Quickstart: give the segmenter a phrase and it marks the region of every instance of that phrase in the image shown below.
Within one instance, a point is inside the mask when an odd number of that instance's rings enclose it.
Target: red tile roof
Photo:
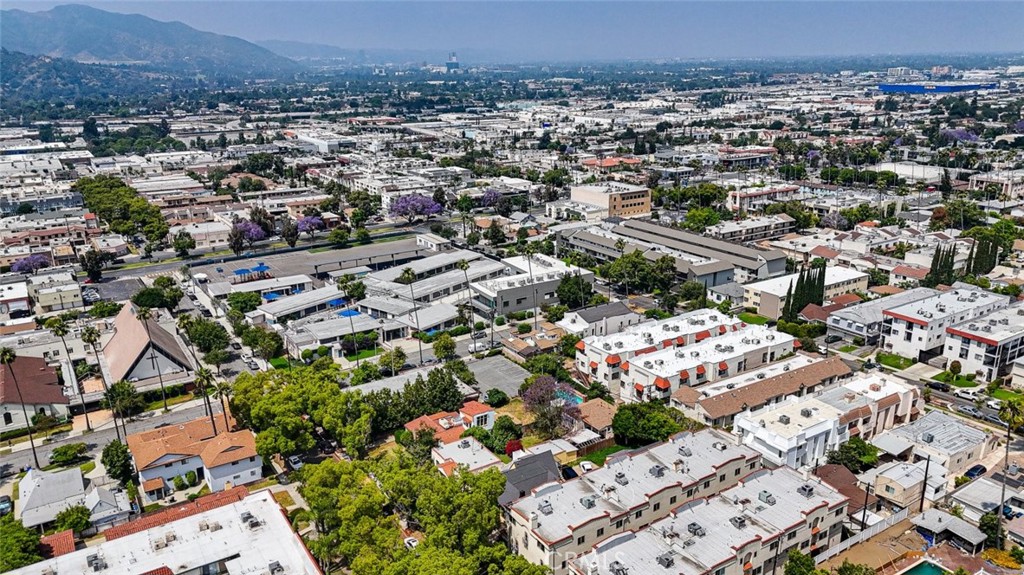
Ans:
[[[492,411],[491,407],[480,402],[470,400],[472,401],[466,401],[460,409],[460,413],[472,417]]]
[[[45,536],[40,538],[39,549],[42,556],[47,559],[57,557],[71,553],[75,551],[75,540],[73,530],[69,529],[54,534]]]
[[[248,489],[243,486],[238,486],[228,490],[211,494],[198,498],[193,501],[160,510],[143,516],[133,521],[112,527],[103,532],[104,537],[109,541],[144,531],[167,524],[174,521],[241,501],[248,496]]]
[[[898,265],[893,270],[892,274],[906,277],[910,277],[919,280],[924,280],[929,271],[927,268],[904,265]]]

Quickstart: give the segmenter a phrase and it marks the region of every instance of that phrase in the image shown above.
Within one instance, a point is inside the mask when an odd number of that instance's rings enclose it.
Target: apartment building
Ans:
[[[778,238],[791,232],[795,229],[795,220],[787,214],[779,214],[738,220],[723,221],[706,229],[704,233],[709,236],[728,241],[744,243]]]
[[[667,517],[644,528],[639,528],[608,538],[571,563],[571,572],[580,575],[615,575],[659,573],[678,573],[686,575],[758,575],[781,572],[781,567],[792,549],[814,556],[840,541],[849,500],[830,485],[816,478],[808,480],[794,470],[783,467],[775,470],[763,470],[744,477],[737,485],[716,496],[700,499],[678,506]]]
[[[1011,298],[976,288],[959,286],[957,288],[925,299],[884,310],[881,341],[881,348],[887,352],[920,361],[927,361],[944,353],[947,336],[947,328],[968,322],[1008,307]]]
[[[879,467],[873,471],[873,493],[896,509],[920,506],[923,498],[925,507],[929,507],[947,495],[948,472],[942,465],[925,461],[906,462],[902,461],[894,461]]]
[[[993,199],[999,199],[1004,197],[1008,200],[1014,200],[1021,199],[1024,194],[1024,169],[1019,169],[973,174],[969,180],[969,190],[985,190],[989,185],[993,185],[998,190]]]
[[[1024,355],[1024,305],[1014,305],[976,318],[970,321],[946,328],[945,357],[960,362],[963,373],[972,373],[977,375],[978,379],[986,382],[1010,374],[1014,361]]]
[[[779,319],[782,315],[791,287],[795,287],[799,274],[791,274],[771,279],[744,285],[744,306],[756,309],[758,314],[772,319]],[[824,301],[828,301],[838,296],[854,292],[866,292],[868,287],[868,274],[849,268],[834,266],[825,267]]]
[[[570,191],[570,201],[597,206],[603,210],[607,210],[607,217],[628,218],[648,217],[651,212],[651,192],[649,188],[615,181],[609,181],[586,185],[573,186]]]
[[[739,329],[741,321],[712,310],[703,309],[688,312],[663,320],[645,322],[627,327],[618,333],[587,337],[576,344],[575,368],[584,380],[601,383],[610,390],[613,395],[618,395],[623,374],[629,370],[629,364],[635,357],[663,349],[676,348],[693,344]]]
[[[839,380],[851,376],[851,369],[838,357],[824,359],[799,354],[757,369],[698,388],[682,386],[670,396],[670,404],[689,418],[717,427],[733,426],[735,417],[742,412],[780,403],[793,396],[805,396],[830,386]]]
[[[923,402],[917,389],[898,382],[883,374],[874,373],[866,375],[861,374],[833,388],[816,393],[812,396],[794,397],[784,403],[768,406],[758,410],[749,410],[735,417],[734,430],[744,444],[761,452],[766,460],[776,465],[786,465],[793,468],[812,467],[827,462],[827,453],[856,435],[866,440],[883,431],[908,421],[923,410]]]
[[[699,386],[733,376],[772,362],[781,357],[793,352],[795,337],[764,326],[756,325],[742,326],[734,332],[723,326],[719,327],[720,336],[710,339],[702,333],[696,337],[704,336],[694,344],[678,348],[663,349],[633,359],[623,373],[619,396],[623,402],[648,401],[667,401],[673,392],[684,386]]]
[[[802,195],[799,186],[793,185],[778,185],[762,187],[747,187],[736,190],[732,190],[727,194],[726,207],[734,212],[748,212],[757,211],[772,203],[784,202],[797,199]]]
[[[645,321],[644,316],[634,311],[621,301],[617,301],[590,307],[566,313],[556,324],[566,332],[583,338],[591,336],[599,336],[616,334],[631,326],[637,325]]]
[[[933,465],[937,464],[943,467],[953,476],[959,476],[998,445],[999,434],[990,434],[969,424],[963,420],[940,411],[929,411],[925,415],[906,425],[892,429],[875,437],[870,442],[881,450],[883,454],[902,461],[920,461],[930,458]]]
[[[514,270],[515,274],[471,283],[472,297],[472,304],[482,314],[493,317],[513,312],[531,310],[547,305],[556,305],[559,301],[556,291],[563,278],[573,274],[579,274],[586,282],[594,283],[594,273],[589,270],[568,266],[560,260],[541,254],[536,254],[531,256],[516,256],[503,259],[502,263]]]
[[[640,450],[613,455],[604,466],[565,483],[554,482],[541,485],[511,504],[507,517],[509,543],[514,551],[531,562],[551,568],[556,575],[568,574],[570,561],[606,538],[631,530],[640,530],[667,516],[673,508],[690,501],[712,496],[737,484],[741,479],[759,468],[761,457],[756,451],[736,444],[734,438],[718,430],[708,429],[694,434],[683,432],[664,442]]]
[[[876,346],[881,336],[885,310],[916,302],[936,296],[941,292],[928,288],[915,288],[900,293],[850,306],[831,312],[827,320],[828,335],[833,335],[841,337],[846,341],[852,341],[857,338],[863,338],[865,345]]]

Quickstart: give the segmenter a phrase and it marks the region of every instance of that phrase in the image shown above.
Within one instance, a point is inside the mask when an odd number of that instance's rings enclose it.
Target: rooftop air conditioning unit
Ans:
[[[797,492],[807,498],[813,497],[814,492],[814,488],[809,484],[803,484],[798,488]]]
[[[628,568],[619,561],[613,561],[609,566],[612,575],[628,575]]]
[[[678,449],[679,454],[687,457],[692,456],[692,452],[690,448],[684,445],[680,445]]]
[[[761,490],[759,493],[759,500],[771,506],[776,504],[776,500],[773,494],[766,490]]]
[[[790,422],[790,417],[787,415],[780,415],[778,421],[784,425],[788,425]]]
[[[549,500],[544,500],[539,504],[538,510],[545,515],[549,515],[553,513],[553,508]]]
[[[655,465],[649,469],[652,476],[659,478],[663,477],[666,470],[666,468],[659,464],[660,465]]]
[[[628,484],[629,482],[628,478],[626,477],[625,473],[621,472],[616,472],[615,477],[615,482],[619,484],[624,486]]]
[[[746,519],[741,516],[734,516],[729,520],[732,525],[738,529],[743,529],[746,525]]]
[[[580,499],[580,503],[584,508],[589,509],[596,507],[596,496],[587,496]]]
[[[665,568],[669,568],[673,566],[674,562],[674,559],[672,555],[667,553],[657,556],[657,563]]]
[[[766,374],[762,372],[758,372],[756,376],[758,380],[760,380],[765,379],[766,375]]]
[[[803,408],[800,412],[801,416],[808,418],[813,416],[813,413],[811,409],[807,408]]]
[[[649,368],[653,367],[653,365],[651,361],[648,360],[643,362],[645,363],[643,364],[645,368]]]
[[[468,439],[464,439],[460,441],[459,447],[462,448],[469,448],[470,446],[470,442]]]
[[[616,342],[615,343],[615,347],[621,349],[623,346],[623,342],[619,341],[618,341]]]
[[[689,533],[698,537],[703,537],[706,533],[704,529],[700,524],[695,522],[692,522],[687,525],[687,530]]]
[[[277,561],[273,561],[269,564],[268,568],[271,575],[282,575],[285,571],[283,566]]]
[[[932,433],[926,432],[922,434],[922,441],[926,443],[932,443],[934,440],[934,436]]]
[[[609,343],[604,343],[602,347],[606,350],[610,350],[611,348],[611,344]]]

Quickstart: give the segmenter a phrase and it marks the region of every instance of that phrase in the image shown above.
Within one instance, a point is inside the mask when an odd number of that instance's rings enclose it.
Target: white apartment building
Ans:
[[[807,480],[794,470],[783,467],[772,471],[763,470],[743,478],[740,483],[716,496],[693,501],[673,509],[670,515],[644,529],[634,529],[607,539],[571,563],[571,571],[578,575],[644,575],[652,573],[677,573],[681,575],[758,575],[781,572],[790,550],[796,550],[814,556],[840,541],[849,499],[820,479]]]
[[[613,455],[604,466],[570,481],[547,483],[511,504],[507,517],[509,541],[513,551],[533,563],[551,568],[556,575],[566,575],[572,560],[606,538],[631,530],[640,530],[667,516],[673,508],[688,502],[712,496],[735,485],[743,478],[759,468],[761,457],[756,451],[736,444],[735,439],[718,430],[708,429],[695,434],[681,433],[665,442],[637,451]]]
[[[946,328],[970,321],[1009,306],[1010,298],[975,288],[960,287],[929,298],[884,310],[881,341],[881,348],[887,352],[920,361],[926,361],[943,353],[947,335]]]
[[[727,198],[726,207],[734,212],[748,212],[757,210],[771,203],[784,202],[798,198],[802,195],[799,186],[793,185],[779,185],[768,187],[748,187],[730,191]]]
[[[961,362],[962,373],[972,373],[985,382],[1007,375],[1011,372],[1013,362],[1024,355],[1024,305],[1014,305],[976,318],[970,321],[946,328],[945,357]]]
[[[787,296],[791,288],[795,289],[799,274],[795,273],[750,284],[744,285],[744,306],[756,309],[758,314],[773,319],[778,319],[782,316],[787,300]],[[868,287],[868,274],[849,268],[828,265],[825,269],[824,301],[856,291],[866,292]]]
[[[900,293],[850,306],[831,312],[827,320],[828,334],[841,336],[844,340],[851,341],[858,337],[863,339],[866,345],[876,345],[880,339],[884,317],[884,310],[926,299],[937,295],[941,292],[928,288],[915,288]]]
[[[742,243],[778,238],[794,230],[795,226],[795,220],[787,214],[779,214],[738,220],[726,220],[708,228],[703,232],[709,236],[724,240]]]
[[[990,184],[995,185],[998,190],[998,196],[991,199],[998,199],[1004,197],[1010,200],[1020,199],[1024,194],[1024,169],[1013,170],[979,173],[972,175],[969,180],[969,189],[974,190],[983,190]]]
[[[794,351],[794,337],[765,326],[749,325],[735,331],[729,331],[723,326],[719,327],[720,335],[712,340],[707,338],[691,345],[652,352],[633,359],[622,375],[619,397],[624,402],[647,401],[667,401],[673,392],[685,386],[699,386],[733,376],[772,362]]]
[[[930,458],[932,464],[937,464],[948,470],[950,475],[958,477],[998,445],[1001,434],[991,434],[973,426],[961,419],[940,411],[931,411],[909,424],[895,428],[877,436],[870,441],[883,452],[899,460],[912,461],[920,461]]]
[[[601,383],[609,389],[613,395],[618,395],[623,373],[630,369],[629,363],[634,357],[665,349],[690,345],[727,333],[736,331],[742,325],[742,321],[712,310],[703,309],[681,314],[664,320],[645,322],[627,327],[618,333],[586,337],[576,344],[575,368],[585,381]]]
[[[562,261],[543,254],[535,254],[531,256],[516,256],[503,259],[501,262],[513,270],[515,274],[471,283],[470,287],[473,293],[472,305],[485,316],[502,315],[513,312],[531,310],[546,305],[556,305],[559,301],[556,291],[563,278],[573,274],[580,274],[584,280],[593,283],[594,275],[593,271],[568,266]]]
[[[877,434],[914,419],[923,411],[923,401],[917,389],[880,373],[862,373],[833,387],[816,393],[812,396],[794,397],[787,402],[739,414],[734,418],[734,429],[744,444],[761,452],[766,460],[778,465],[786,465],[793,468],[812,467],[827,462],[827,453],[853,437],[869,440]]]

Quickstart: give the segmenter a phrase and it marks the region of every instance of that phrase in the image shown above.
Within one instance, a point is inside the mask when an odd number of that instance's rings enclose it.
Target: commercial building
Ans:
[[[171,492],[174,478],[194,471],[200,481],[206,481],[212,491],[222,491],[228,486],[238,486],[262,480],[262,459],[256,452],[254,435],[248,430],[232,432],[222,426],[226,421],[217,421],[218,429],[214,432],[210,419],[204,417],[176,426],[168,426],[129,435],[126,439],[142,487],[141,491],[149,499],[159,499]]]
[[[703,385],[752,370],[793,352],[795,337],[761,325],[740,326],[736,331],[723,330],[724,326],[719,327],[720,335],[710,339],[702,332],[695,336],[697,343],[676,348],[672,347],[634,357],[623,371],[619,396],[623,402],[648,401],[668,401],[671,394],[682,387]]]
[[[801,196],[800,187],[795,185],[777,185],[762,187],[748,187],[729,191],[725,207],[734,212],[744,213],[761,210],[770,204],[789,201],[797,199]]]
[[[107,541],[14,570],[10,575],[39,575],[43,573],[148,573],[155,574],[218,573],[228,575],[258,574],[321,575],[321,571],[268,489],[248,495],[240,488],[229,501],[219,502],[217,494],[201,498],[194,502],[159,512],[106,531]]]
[[[850,306],[831,312],[827,320],[828,334],[841,337],[846,341],[852,341],[857,338],[863,339],[865,345],[876,346],[881,336],[885,310],[920,301],[937,295],[941,292],[928,288],[915,288],[900,293]]]
[[[974,318],[970,321],[946,328],[945,356],[951,360],[960,361],[962,373],[975,374],[979,380],[987,382],[1010,374],[1014,361],[1024,355],[1024,305],[1015,305]]]
[[[919,391],[915,388],[878,373],[853,377],[834,387],[811,396],[793,397],[787,402],[741,413],[734,418],[734,430],[745,444],[761,452],[766,461],[795,468],[812,467],[827,461],[827,453],[853,437],[860,437],[866,441],[885,430],[914,419],[924,406]]]
[[[930,458],[932,465],[937,464],[946,469],[952,477],[961,475],[996,446],[998,437],[970,425],[963,420],[940,411],[930,411],[911,423],[878,435],[870,441],[888,458],[904,461],[921,461]]]
[[[659,573],[667,572],[688,575],[758,575],[779,572],[790,551],[795,550],[814,556],[840,541],[849,500],[821,479],[808,480],[794,470],[783,467],[772,471],[763,470],[745,477],[735,486],[716,496],[703,498],[678,506],[665,518],[646,527],[634,528],[595,545],[591,551],[571,562],[572,572],[581,575],[613,575]]]
[[[921,300],[884,310],[881,341],[881,348],[887,352],[920,361],[926,361],[943,354],[948,333],[946,328],[971,321],[1009,306],[1010,298],[979,289],[959,286],[955,289]]]
[[[268,293],[267,301],[245,315],[252,324],[280,324],[299,319],[343,305],[346,301],[343,293],[334,285],[327,286],[297,293],[282,297]]]
[[[828,387],[853,373],[839,357],[823,359],[798,354],[794,356],[745,373],[697,388],[682,386],[670,396],[670,405],[690,418],[715,427],[728,427],[734,425],[734,418],[744,411],[755,410],[780,403],[793,396],[806,396]]]
[[[797,282],[799,274],[791,274],[771,279],[744,285],[744,306],[756,309],[758,314],[772,319],[779,319],[782,315],[787,299],[787,295]],[[835,297],[857,291],[866,292],[868,285],[868,274],[849,268],[834,266],[825,267],[824,301],[828,301]]]
[[[559,575],[567,574],[570,561],[606,538],[631,530],[640,530],[669,515],[673,508],[690,501],[712,496],[735,485],[744,477],[760,467],[760,455],[751,449],[736,445],[734,440],[723,432],[709,429],[694,434],[681,433],[664,442],[640,450],[612,455],[604,466],[563,483],[553,482],[538,487],[512,504],[508,514],[508,538],[513,551],[533,563],[546,566]]]
[[[607,217],[626,218],[650,217],[651,209],[651,189],[615,181],[607,181],[588,185],[573,186],[570,191],[570,199],[575,202],[592,205],[607,211]]]
[[[217,221],[209,222],[196,222],[185,225],[171,227],[168,233],[168,237],[172,238],[182,231],[187,232],[195,241],[196,245],[196,249],[210,249],[225,248],[228,244],[228,240],[231,230],[231,226],[225,223]]]
[[[472,304],[483,316],[494,317],[514,312],[538,309],[542,306],[559,304],[559,300],[556,291],[563,278],[573,274],[579,274],[585,281],[593,283],[594,275],[593,271],[568,266],[560,260],[541,254],[535,254],[531,256],[516,256],[503,259],[502,263],[517,272],[512,275],[470,283],[473,295]]]
[[[587,337],[576,344],[575,370],[587,382],[599,382],[609,389],[613,396],[618,396],[623,374],[629,370],[629,363],[637,356],[651,353],[661,349],[682,347],[722,335],[725,327],[725,333],[733,332],[740,328],[741,321],[712,310],[703,309],[684,313],[668,319],[642,323],[628,327],[620,332],[609,335]]]

